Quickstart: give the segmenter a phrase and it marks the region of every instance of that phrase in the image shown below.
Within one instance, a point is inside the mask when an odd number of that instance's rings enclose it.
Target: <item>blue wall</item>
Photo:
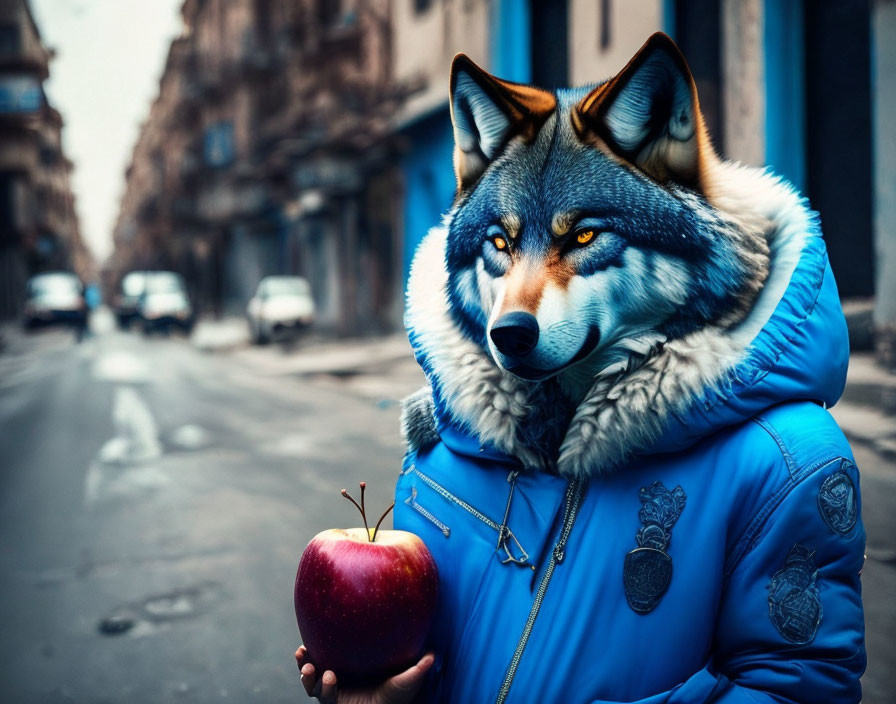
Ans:
[[[402,163],[404,178],[404,276],[406,281],[413,255],[418,245],[429,229],[440,222],[441,215],[451,206],[456,184],[453,168],[453,135],[447,103],[444,108],[406,128],[404,134],[410,139],[410,148]]]
[[[420,242],[429,229],[440,222],[441,215],[451,206],[456,185],[453,169],[453,134],[447,102],[448,75],[445,75],[446,101],[444,108],[410,125],[402,131],[411,144],[402,164],[404,184],[404,277],[406,281],[413,255]],[[492,0],[489,67],[490,72],[505,79],[523,83],[531,81],[530,11],[529,0]]]
[[[804,191],[806,187],[805,99],[804,77],[805,73],[804,49],[803,0],[767,0],[764,4],[764,34],[763,38],[765,62],[766,106],[765,130],[766,144],[766,162],[777,173],[788,179],[799,189]]]
[[[676,25],[676,12],[677,0],[663,0],[662,5],[662,31],[669,35],[674,40],[676,37],[677,26]]]
[[[499,77],[519,83],[530,83],[532,78],[531,53],[531,12],[528,0],[493,0],[492,5],[490,47],[490,72]]]

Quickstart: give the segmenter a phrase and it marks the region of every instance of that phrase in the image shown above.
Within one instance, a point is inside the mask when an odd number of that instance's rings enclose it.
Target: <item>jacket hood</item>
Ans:
[[[412,446],[425,442],[433,429],[458,451],[520,461],[525,467],[543,469],[571,477],[585,478],[616,469],[633,456],[682,450],[715,431],[748,419],[777,404],[800,398],[831,406],[838,400],[844,387],[849,353],[846,326],[817,218],[789,184],[764,171],[732,164],[720,164],[708,199],[715,208],[744,227],[763,233],[770,251],[769,276],[745,318],[733,328],[706,327],[655,348],[633,349],[626,369],[599,374],[570,420],[558,455],[551,457],[530,441],[533,410],[551,403],[544,383],[524,381],[499,369],[486,351],[465,337],[453,322],[448,307],[446,259],[447,223],[430,231],[416,252],[409,279],[406,323],[413,350],[428,379],[432,394],[417,395],[404,414],[405,434]]]

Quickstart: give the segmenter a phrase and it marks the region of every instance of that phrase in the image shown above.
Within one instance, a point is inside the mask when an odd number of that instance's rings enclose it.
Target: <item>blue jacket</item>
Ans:
[[[720,384],[708,387],[663,421],[663,432],[614,471],[571,477],[529,470],[522,461],[484,441],[453,412],[430,339],[421,340],[422,318],[408,317],[411,341],[430,382],[435,404],[422,399],[410,413],[433,419],[435,433],[411,431],[410,446],[396,489],[395,526],[421,535],[437,562],[441,585],[439,608],[431,640],[439,657],[423,698],[443,702],[619,702],[658,703],[860,702],[865,656],[860,582],[865,536],[860,517],[859,476],[848,444],[826,409],[841,395],[849,355],[845,324],[821,235],[814,223],[776,257],[763,311],[743,355]]]

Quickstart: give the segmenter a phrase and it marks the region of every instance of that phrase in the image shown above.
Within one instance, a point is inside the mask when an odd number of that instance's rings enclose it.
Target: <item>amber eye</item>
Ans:
[[[581,229],[576,234],[576,240],[578,244],[583,245],[590,243],[594,238],[596,234],[594,229]]]
[[[501,236],[493,238],[493,243],[495,247],[499,250],[505,250],[507,247],[507,241]]]

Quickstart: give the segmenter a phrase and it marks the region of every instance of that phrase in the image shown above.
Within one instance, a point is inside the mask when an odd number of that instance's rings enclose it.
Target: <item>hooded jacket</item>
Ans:
[[[770,275],[747,317],[734,330],[701,332],[670,343],[635,370],[597,379],[571,420],[556,463],[546,469],[514,439],[524,435],[525,408],[539,401],[535,388],[499,371],[486,354],[452,329],[445,302],[445,227],[432,229],[417,252],[409,283],[407,323],[411,342],[430,385],[406,403],[404,423],[409,448],[396,489],[395,527],[419,534],[434,556],[440,575],[440,599],[431,641],[438,657],[422,699],[443,702],[735,703],[778,702],[860,702],[865,656],[860,583],[865,537],[860,517],[859,476],[847,442],[827,411],[843,392],[849,340],[817,220],[787,185],[764,175],[753,205],[769,219]]]

